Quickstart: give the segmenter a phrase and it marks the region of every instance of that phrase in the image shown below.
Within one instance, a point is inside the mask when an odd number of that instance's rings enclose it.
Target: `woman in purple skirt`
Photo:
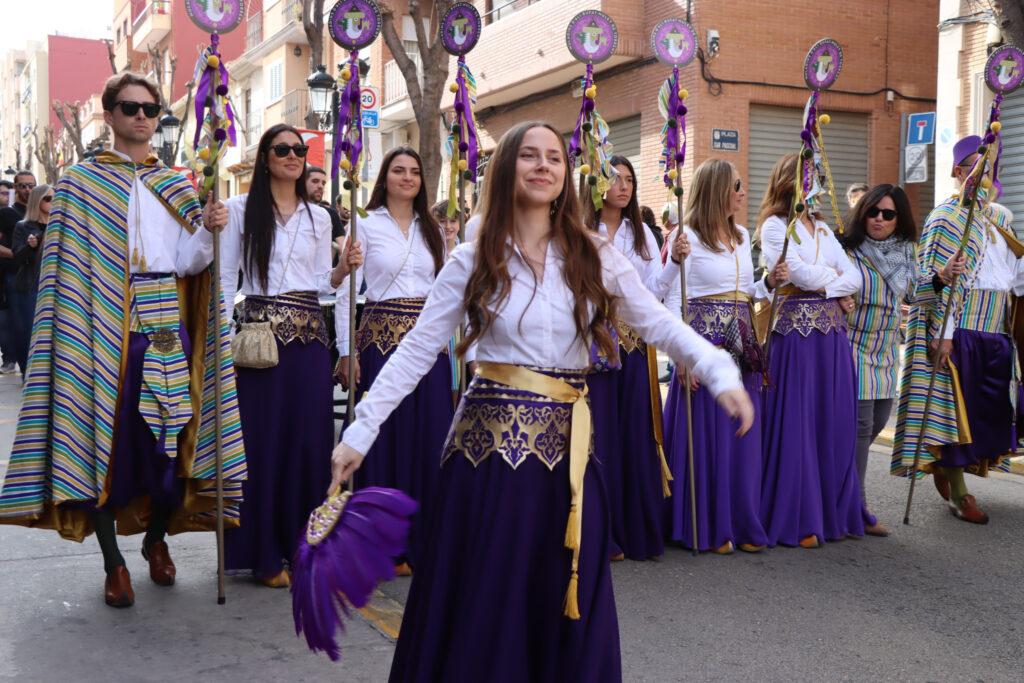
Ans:
[[[504,134],[493,155],[483,196],[478,238],[456,248],[432,289],[416,327],[409,332],[356,410],[356,419],[333,454],[333,490],[362,464],[383,422],[428,371],[456,328],[468,314],[469,326],[461,348],[476,342],[479,368],[459,406],[442,457],[440,486],[427,522],[429,538],[413,578],[391,674],[391,681],[621,681],[618,633],[609,562],[608,507],[600,468],[588,467],[591,424],[584,378],[592,340],[605,354],[615,350],[607,325],[616,313],[693,370],[746,431],[754,413],[733,361],[668,313],[645,288],[632,265],[605,239],[584,231],[561,137],[549,124],[523,122]]]
[[[851,296],[861,288],[861,277],[828,226],[808,207],[796,219],[796,237],[789,240],[786,260],[790,269],[789,281],[774,292],[777,310],[773,329],[768,332],[767,352],[771,381],[763,392],[763,439],[764,463],[760,511],[769,545],[816,547],[828,540],[836,540],[848,534],[863,535],[862,504],[856,467],[857,409],[853,356],[847,336],[846,314],[854,308]],[[780,260],[790,212],[793,205],[798,154],[784,156],[775,164],[759,213],[761,249],[769,268]]]
[[[280,123],[266,130],[258,146],[250,191],[225,201],[231,214],[221,240],[221,284],[228,307],[235,298],[239,269],[242,273],[241,293],[245,296],[242,323],[269,323],[278,352],[278,364],[266,368],[241,367],[236,357],[237,389],[249,477],[244,485],[240,527],[225,532],[226,569],[236,572],[249,572],[269,586],[281,588],[290,584],[285,567],[292,557],[310,512],[322,502],[326,479],[323,474],[333,442],[333,392],[327,330],[317,297],[334,291],[352,264],[362,263],[357,242],[332,271],[331,222],[326,210],[307,201],[305,178],[306,147],[297,129]]]
[[[661,396],[656,371],[649,364],[649,354],[656,353],[633,328],[622,320],[612,321],[620,347],[610,362],[598,359],[587,378],[594,413],[595,435],[595,459],[604,470],[609,496],[612,536],[612,559],[643,560],[663,554],[662,522],[664,498],[667,493],[667,466],[661,444]],[[663,299],[673,281],[678,281],[679,247],[673,247],[672,262],[662,265],[657,241],[641,220],[633,167],[626,157],[613,156],[610,161],[617,174],[611,187],[605,194],[602,208],[595,211],[591,202],[586,203],[586,224],[592,230],[605,237],[636,269],[642,281],[658,300]]]
[[[417,320],[446,255],[445,235],[429,209],[426,186],[421,177],[421,160],[416,150],[403,146],[387,152],[366,208],[369,215],[358,223],[360,242],[365,245],[365,265],[356,271],[357,284],[366,282],[366,300],[356,337],[357,360],[356,392],[363,393],[372,386],[379,372]],[[451,366],[447,349],[437,354],[431,369],[382,426],[366,466],[356,476],[355,487],[377,486],[401,489],[420,504],[420,512],[412,518],[407,555],[396,559],[399,574],[407,574],[416,564],[419,547],[423,539],[423,520],[430,507],[440,474],[439,457],[454,411],[451,389]],[[349,387],[349,287],[346,281],[336,300],[337,343],[340,355],[336,374],[344,387]]]
[[[730,419],[707,390],[692,378],[693,450],[698,527],[696,544],[693,538],[687,450],[688,446],[684,375],[673,372],[664,413],[665,448],[673,476],[673,495],[668,501],[668,537],[687,547],[727,554],[738,548],[749,553],[762,550],[768,541],[759,516],[761,485],[761,409],[756,400],[754,429],[742,438],[736,437]],[[768,297],[768,290],[789,278],[788,264],[780,262],[766,279],[755,284],[749,234],[736,220],[746,195],[740,175],[730,162],[709,158],[694,171],[684,223],[684,235],[689,251],[685,266],[689,325],[711,343],[726,347],[740,366],[748,393],[759,397],[763,381],[764,359],[752,325],[752,299]],[[681,291],[677,283],[666,297],[666,305],[673,314],[681,314]]]

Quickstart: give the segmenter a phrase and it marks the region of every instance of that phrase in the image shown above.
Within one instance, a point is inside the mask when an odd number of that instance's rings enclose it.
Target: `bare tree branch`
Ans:
[[[301,17],[304,31],[310,48],[310,73],[316,72],[318,66],[323,64],[324,29],[323,14],[324,0],[303,0]],[[316,129],[319,125],[319,119],[315,112],[309,110],[305,121],[307,128]]]
[[[77,162],[84,159],[86,149],[83,143],[82,134],[81,108],[79,100],[72,104],[55,99],[52,103],[52,108],[70,142],[74,147]]]
[[[118,73],[116,66],[116,58],[115,53],[113,49],[113,41],[108,39],[103,41],[106,45],[108,54],[108,59],[114,76]]]
[[[381,31],[386,44],[405,79],[407,87],[407,92],[414,109],[422,107],[422,94],[416,65],[408,55],[394,25],[393,9],[386,5],[382,5],[382,24]]]

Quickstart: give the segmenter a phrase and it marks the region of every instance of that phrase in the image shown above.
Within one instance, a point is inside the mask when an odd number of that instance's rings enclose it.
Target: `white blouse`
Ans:
[[[320,295],[330,294],[336,289],[331,286],[332,265],[331,224],[330,216],[324,208],[313,204],[300,204],[284,226],[276,222],[276,234],[269,262],[267,287],[265,291],[251,272],[244,266],[243,237],[247,193],[224,200],[229,212],[228,222],[221,235],[221,283],[225,301],[229,311],[233,305],[238,279],[238,271],[242,270],[242,285],[240,291],[243,295],[272,296],[294,291],[313,291]]]
[[[357,291],[365,279],[366,286],[365,295],[367,301],[379,301],[398,298],[423,298],[428,295],[435,280],[435,262],[422,231],[423,225],[418,216],[414,216],[406,238],[385,206],[370,211],[367,217],[359,220],[357,227],[357,240],[361,243],[365,264],[356,270]],[[347,275],[341,285],[335,302],[337,345],[341,354],[347,357],[349,346],[348,308],[350,288]]]
[[[577,338],[573,315],[574,297],[562,278],[565,258],[554,243],[548,243],[543,280],[537,280],[516,247],[508,265],[511,284],[509,296],[495,317],[492,327],[477,342],[477,360],[566,369],[585,369],[589,364],[589,346]],[[439,275],[415,327],[405,337],[355,410],[355,421],[345,432],[343,442],[365,455],[374,442],[381,424],[433,365],[438,354],[465,316],[464,293],[472,270],[477,242],[471,242],[458,246]],[[728,352],[717,349],[673,316],[645,289],[633,265],[605,240],[600,240],[603,280],[609,291],[618,298],[619,316],[660,349],[665,349],[676,362],[692,367],[696,376],[714,395],[741,386],[740,373]]]
[[[678,283],[678,268],[669,258],[664,266],[661,264],[660,249],[651,231],[645,225],[642,230],[650,259],[646,261],[638,251],[635,245],[632,223],[628,218],[623,218],[611,242],[635,267],[647,289],[659,300],[664,299],[672,283]],[[605,237],[609,237],[607,226],[602,221],[598,226],[597,232]]]
[[[786,261],[791,269],[789,282],[805,291],[815,291],[824,288],[826,297],[835,298],[854,294],[862,288],[861,273],[851,262],[830,228],[823,221],[816,221],[814,235],[810,234],[805,225],[798,220],[797,227],[800,243],[790,238]],[[767,219],[761,226],[761,248],[768,270],[773,268],[781,254],[787,226],[785,219],[774,216]]]

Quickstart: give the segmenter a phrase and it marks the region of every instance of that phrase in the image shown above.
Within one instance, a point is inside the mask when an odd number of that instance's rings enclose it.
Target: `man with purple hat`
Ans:
[[[918,470],[930,474],[953,516],[979,525],[989,520],[965,486],[964,471],[985,477],[990,469],[1008,469],[1008,460],[1016,447],[1017,424],[1024,408],[1018,398],[1020,370],[1011,322],[1017,294],[1024,293],[1024,245],[1015,238],[1010,227],[1011,212],[989,200],[999,195],[987,160],[971,225],[967,227],[969,193],[955,195],[936,207],[926,221],[919,246],[916,290],[908,324],[891,473],[906,477],[912,469],[922,423],[926,423]],[[954,147],[952,176],[962,188],[985,150],[984,141],[976,135],[962,138]],[[928,415],[923,414],[933,363],[939,364]],[[946,326],[939,331],[946,306],[952,306]],[[966,245],[959,254],[965,229],[970,230]]]

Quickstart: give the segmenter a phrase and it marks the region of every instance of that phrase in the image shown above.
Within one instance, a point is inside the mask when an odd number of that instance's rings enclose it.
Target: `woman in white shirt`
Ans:
[[[359,263],[358,243],[332,270],[331,222],[326,210],[307,201],[305,181],[306,146],[296,129],[281,123],[268,129],[260,139],[249,193],[226,200],[230,217],[221,238],[221,284],[229,310],[234,298],[239,269],[242,273],[243,323],[268,322],[276,340],[278,364],[261,369],[236,365],[238,398],[248,470],[240,512],[242,525],[225,533],[226,569],[251,573],[272,588],[290,585],[285,565],[291,560],[309,513],[321,503],[327,482],[321,470],[325,467],[334,437],[333,398],[327,330],[317,296],[333,293],[348,270],[348,263]]]
[[[366,298],[355,340],[358,357],[356,383],[357,396],[372,387],[379,372],[406,334],[414,327],[446,255],[444,233],[429,210],[426,185],[421,177],[422,164],[418,152],[408,147],[397,147],[386,153],[366,208],[369,216],[359,221],[358,234],[365,249],[365,264],[356,271],[357,288],[366,283]],[[440,453],[455,410],[451,392],[451,366],[447,349],[437,354],[431,370],[382,427],[366,466],[356,475],[356,487],[376,486],[400,489],[420,503],[420,512],[412,518],[407,554],[395,559],[401,574],[407,574],[410,566],[415,567],[423,535],[423,521],[438,483]],[[349,337],[348,312],[350,287],[345,282],[336,300],[336,331],[340,358],[336,370],[343,387],[349,388]]]
[[[674,372],[664,410],[665,450],[673,476],[673,495],[669,500],[668,537],[686,547],[726,554],[738,549],[756,553],[768,543],[759,515],[761,488],[761,409],[756,400],[754,428],[742,438],[736,437],[730,419],[706,388],[692,379],[693,453],[697,507],[697,540],[693,538],[687,450],[688,446],[684,374]],[[709,158],[695,170],[690,188],[683,232],[691,249],[685,264],[688,324],[710,342],[729,351],[741,369],[747,392],[759,398],[766,363],[755,333],[751,314],[753,299],[768,297],[764,281],[755,283],[748,230],[736,222],[746,195],[741,178],[732,163]],[[769,289],[789,278],[788,267],[783,261],[766,279]],[[678,278],[674,290],[679,291]]]
[[[662,527],[664,498],[668,491],[667,466],[661,443],[661,396],[657,376],[655,352],[629,324],[617,319],[612,329],[620,347],[611,359],[594,358],[595,362],[587,382],[594,414],[595,460],[603,466],[608,489],[612,535],[612,559],[642,560],[664,554]],[[627,158],[616,155],[610,161],[617,174],[610,189],[605,193],[602,208],[595,211],[591,201],[585,202],[586,226],[606,238],[636,269],[642,281],[658,300],[663,299],[673,281],[678,281],[678,266],[670,260],[663,267],[656,239],[641,221],[634,170]],[[672,258],[680,258],[677,247]]]
[[[761,517],[770,545],[813,547],[849,534],[863,535],[862,504],[855,460],[857,409],[853,357],[847,334],[846,314],[854,308],[851,296],[861,289],[861,277],[829,227],[814,214],[811,207],[799,207],[794,236],[789,241],[786,259],[790,269],[790,280],[774,292],[777,305],[774,327],[766,344],[771,381],[764,391],[763,436],[764,460]],[[791,153],[776,162],[759,213],[759,232],[763,256],[770,269],[781,257],[790,212],[794,207],[794,184],[799,156]]]
[[[516,125],[501,138],[491,160],[477,239],[457,247],[436,281],[419,320],[356,409],[356,419],[333,455],[333,491],[361,465],[383,421],[433,364],[437,354],[468,313],[470,327],[461,347],[476,343],[480,368],[462,399],[442,457],[440,488],[427,522],[430,541],[414,574],[391,673],[391,681],[587,680],[600,682],[621,680],[617,619],[611,585],[607,507],[600,468],[587,467],[590,424],[584,382],[592,339],[606,354],[615,351],[605,316],[616,313],[693,370],[731,414],[741,418],[740,432],[750,427],[753,410],[733,362],[669,314],[644,287],[634,268],[604,238],[584,232],[560,134],[547,124],[529,122]]]

